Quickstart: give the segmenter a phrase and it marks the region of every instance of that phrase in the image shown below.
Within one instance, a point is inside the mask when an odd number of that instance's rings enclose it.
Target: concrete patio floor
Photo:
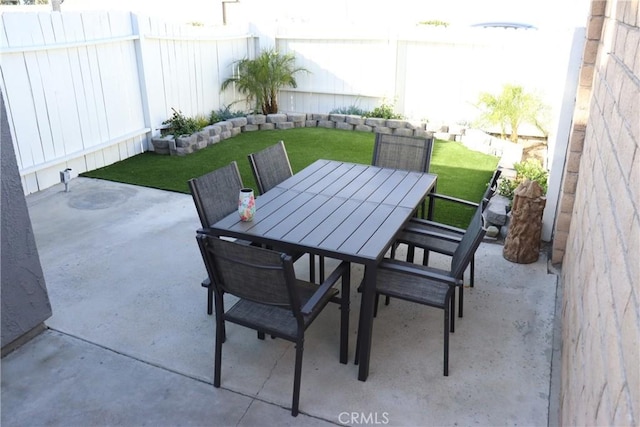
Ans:
[[[75,178],[66,193],[61,185],[26,197],[53,312],[46,331],[2,359],[2,426],[53,425],[57,426],[150,425],[157,426],[348,425],[378,425],[409,426],[427,425],[534,426],[555,425],[557,406],[551,364],[559,349],[553,333],[558,276],[548,273],[546,254],[530,265],[513,264],[502,258],[502,245],[483,242],[476,256],[476,287],[465,289],[465,312],[450,340],[450,376],[442,376],[442,311],[396,300],[380,308],[374,326],[370,375],[366,382],[357,381],[357,366],[353,364],[360,296],[355,290],[362,276],[362,266],[352,265],[352,302],[349,365],[338,363],[339,309],[329,306],[306,333],[299,417],[290,417],[294,352],[293,344],[280,340],[258,340],[253,331],[229,324],[223,351],[222,388],[212,386],[214,319],[206,314],[206,292],[199,284],[206,274],[194,236],[199,224],[191,196],[86,178]],[[309,267],[301,261],[295,266],[303,276]],[[445,266],[448,258],[434,258]]]

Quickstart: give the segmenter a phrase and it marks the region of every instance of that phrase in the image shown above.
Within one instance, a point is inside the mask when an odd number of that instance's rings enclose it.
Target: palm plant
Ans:
[[[518,143],[518,129],[521,124],[525,122],[533,124],[545,134],[549,133],[544,129],[544,116],[547,108],[543,103],[540,98],[531,93],[526,93],[521,86],[506,84],[503,88],[502,92],[497,96],[490,93],[484,92],[479,95],[478,106],[481,110],[481,119],[486,122],[499,125],[501,129],[501,136],[504,140],[506,133],[506,126],[510,125],[510,141]]]
[[[246,96],[245,100],[250,103],[255,101],[255,111],[260,111],[264,114],[278,113],[277,93],[282,87],[297,87],[297,81],[293,75],[301,71],[308,72],[304,67],[295,67],[295,57],[292,53],[282,54],[274,49],[263,50],[257,58],[252,59],[247,58],[233,62],[237,67],[237,74],[227,79],[222,83],[221,92],[234,83],[237,90]]]

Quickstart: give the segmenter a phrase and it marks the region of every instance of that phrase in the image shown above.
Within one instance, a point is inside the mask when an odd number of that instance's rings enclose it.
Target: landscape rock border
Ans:
[[[306,127],[319,127],[364,132],[392,134],[420,137],[433,137],[446,140],[456,140],[464,134],[464,127],[451,127],[455,133],[450,133],[450,126],[430,127],[427,122],[417,122],[409,120],[374,118],[367,118],[355,115],[333,114],[299,113],[279,113],[266,115],[257,114],[234,118],[219,122],[204,128],[200,131],[190,135],[170,135],[158,136],[151,139],[153,151],[159,154],[170,155],[186,155],[244,132],[268,130],[282,130]]]
[[[304,113],[280,113],[268,115],[256,114],[233,118],[210,125],[191,135],[168,135],[152,137],[150,151],[166,155],[186,155],[235,136],[243,132],[248,132],[277,129],[282,130],[306,127],[317,127],[365,132],[392,134],[419,137],[433,137],[440,140],[461,142],[469,149],[500,157],[499,165],[506,169],[513,169],[513,164],[522,160],[523,147],[519,145],[490,135],[480,130],[461,125],[451,125],[409,120],[370,118],[355,115]]]

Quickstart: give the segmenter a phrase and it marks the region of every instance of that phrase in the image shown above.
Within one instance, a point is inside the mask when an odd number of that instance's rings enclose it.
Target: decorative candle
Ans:
[[[252,221],[255,214],[255,199],[253,189],[249,188],[241,188],[239,195],[238,208],[238,212],[240,216],[241,221]]]

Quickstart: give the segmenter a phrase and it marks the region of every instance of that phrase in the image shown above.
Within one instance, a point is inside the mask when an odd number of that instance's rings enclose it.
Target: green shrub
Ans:
[[[421,25],[430,26],[434,26],[438,27],[439,26],[448,27],[450,24],[448,22],[439,20],[428,20],[424,21],[421,21],[417,24]]]
[[[202,115],[198,115],[194,117],[195,124],[198,126],[199,130],[209,125],[209,120],[206,116]]]
[[[543,167],[540,161],[536,159],[529,159],[524,162],[514,164],[514,168],[516,172],[516,178],[514,179],[505,178],[500,181],[498,188],[498,192],[499,194],[512,200],[516,189],[519,185],[527,179],[538,182],[545,195],[548,189],[548,172]]]
[[[517,173],[517,177],[520,177],[520,183],[527,179],[538,182],[546,195],[548,187],[548,172],[543,167],[540,161],[536,159],[529,159],[524,162],[514,164],[514,168]]]
[[[511,200],[513,199],[515,190],[519,184],[514,180],[508,178],[504,178],[500,180],[498,187],[498,193],[503,196]]]
[[[364,116],[374,118],[395,119],[404,119],[403,115],[393,112],[393,105],[383,103],[382,105],[373,109],[373,110]]]
[[[331,110],[329,114],[344,114],[348,115],[367,116],[369,113],[369,111],[363,109],[353,105],[352,106],[339,108]]]
[[[229,106],[225,106],[227,107],[222,107],[217,110],[211,111],[209,118],[209,124],[213,124],[222,121],[237,117],[243,117],[247,115],[245,112],[237,110],[231,110]]]
[[[181,111],[173,109],[172,107],[173,113],[172,117],[162,123],[166,125],[169,125],[173,134],[177,136],[182,135],[186,135],[191,134],[200,130],[204,127],[201,121],[195,118],[186,117]],[[207,119],[204,119],[205,124]]]

